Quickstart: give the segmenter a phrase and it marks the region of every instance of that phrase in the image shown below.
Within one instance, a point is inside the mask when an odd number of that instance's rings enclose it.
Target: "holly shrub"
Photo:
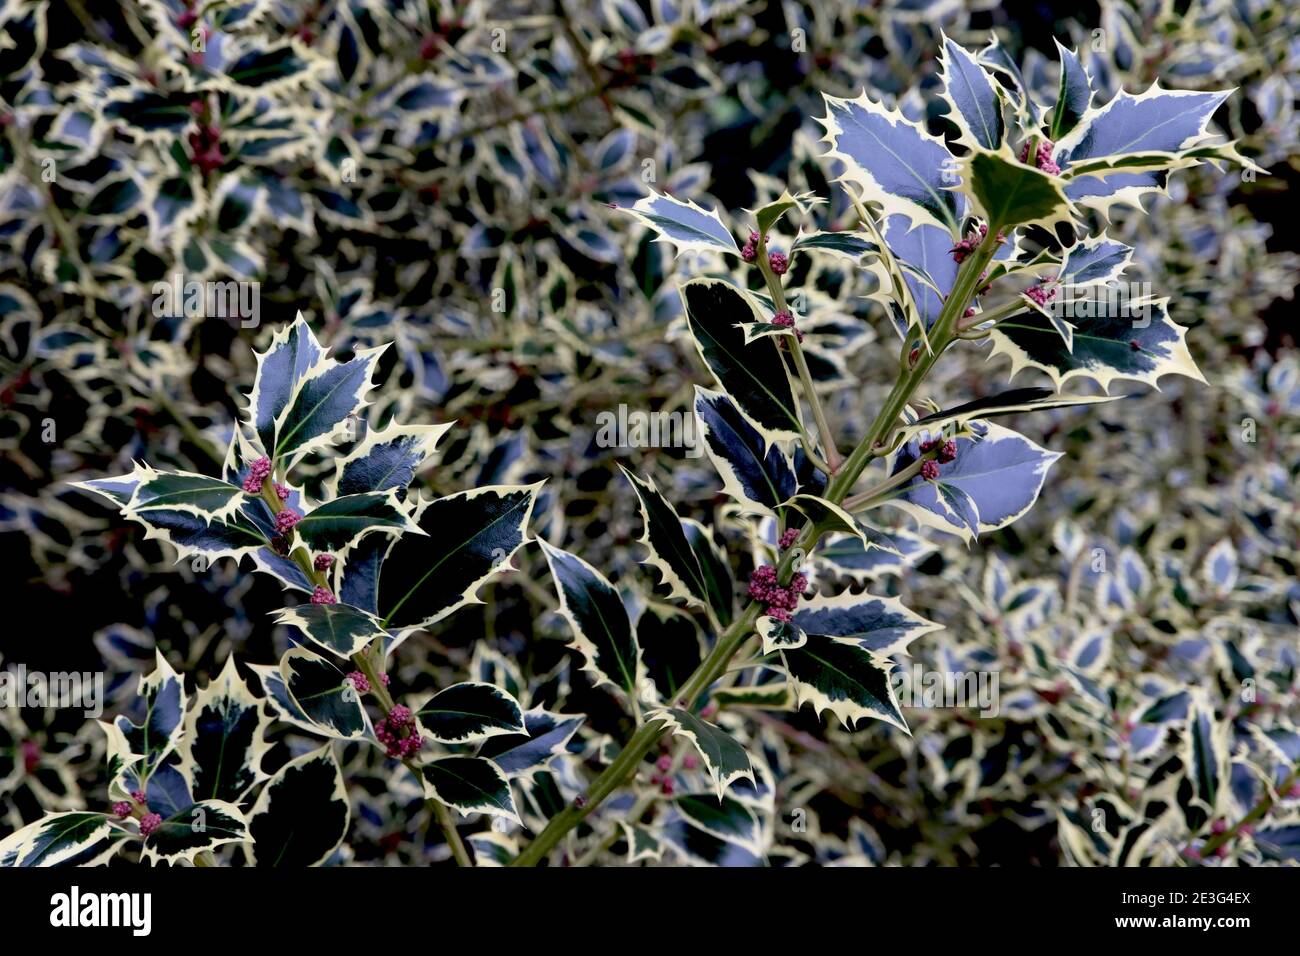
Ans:
[[[1296,172],[1297,6],[1115,0],[1055,21],[983,4],[812,2],[329,0],[274,2],[9,0],[0,50],[0,371],[8,605],[26,618],[0,640],[0,865],[348,865],[1256,865],[1300,860],[1299,553],[1300,367],[1290,306],[1298,261],[1277,201]]]

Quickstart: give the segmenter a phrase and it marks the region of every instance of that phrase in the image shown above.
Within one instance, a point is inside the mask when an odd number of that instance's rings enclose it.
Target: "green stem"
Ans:
[[[893,491],[920,473],[924,461],[933,455],[927,455],[922,457],[886,480],[862,492],[845,499],[842,504],[843,509],[852,514],[880,503],[876,499],[883,499],[891,495]]]
[[[1027,310],[1028,308],[1018,296],[1017,299],[989,311],[978,314],[967,319],[959,320],[957,326],[958,334],[961,335],[978,326],[984,326],[988,323],[996,324],[1004,319]],[[982,329],[983,334],[987,333],[987,329]]]
[[[838,470],[841,460],[821,401],[815,390],[799,337],[797,333],[787,337],[805,397],[812,407],[822,445],[827,459],[823,462],[806,439],[803,446],[811,461],[829,475],[833,474]],[[781,281],[771,268],[766,246],[766,237],[760,234],[756,248],[756,260],[767,286],[777,312],[789,312]]]
[[[459,866],[473,866],[448,808],[438,800],[430,799],[426,801],[430,806]],[[386,714],[392,711],[395,703],[382,679],[381,670],[375,666],[366,649],[350,657],[353,665],[365,675],[375,697]],[[290,555],[313,583],[323,587],[328,587],[324,574],[315,569],[311,557],[306,548],[299,546]],[[276,493],[269,478],[263,482],[262,497],[274,515],[284,510],[285,506]],[[418,765],[407,759],[402,762],[418,780],[422,778]]]
[[[902,411],[934,362],[953,338],[955,323],[978,287],[979,279],[998,246],[993,240],[983,243],[960,267],[954,287],[934,326],[939,346],[921,356],[911,368],[905,362],[892,389],[866,436],[831,478],[825,497],[836,505],[842,502],[876,452],[876,446],[892,431]],[[510,866],[537,866],[569,831],[578,825],[634,773],[645,756],[667,730],[667,723],[652,717],[635,731],[623,749],[595,780],[583,796],[551,818],[534,840],[511,862]],[[681,688],[676,706],[692,709],[696,700],[725,672],[733,656],[746,641],[763,609],[759,602],[751,601],[718,641]],[[816,525],[807,525],[796,545],[784,552],[777,566],[778,581],[786,585],[794,574],[795,552],[811,553],[824,530]]]
[[[589,815],[634,773],[644,757],[668,729],[666,723],[653,717],[638,728],[623,749],[593,783],[583,797],[554,816],[538,836],[512,861],[511,866],[536,866],[565,834]],[[690,707],[711,682],[710,675],[717,666],[724,668],[759,616],[759,604],[753,601],[723,634],[705,659],[682,687],[678,697],[679,706]]]

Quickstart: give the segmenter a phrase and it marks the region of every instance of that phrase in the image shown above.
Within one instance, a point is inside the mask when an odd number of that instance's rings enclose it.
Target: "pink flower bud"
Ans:
[[[371,685],[362,671],[353,671],[348,674],[346,678],[353,686],[356,691],[360,693],[366,693],[370,691]]]
[[[275,525],[277,530],[282,534],[286,534],[302,519],[302,515],[290,508],[287,508],[275,515]]]

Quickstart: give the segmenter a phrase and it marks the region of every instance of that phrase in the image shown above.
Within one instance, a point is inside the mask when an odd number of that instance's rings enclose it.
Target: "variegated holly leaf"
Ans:
[[[239,675],[232,655],[219,675],[195,693],[185,716],[184,731],[179,748],[180,757],[179,770],[191,783],[192,794],[201,800],[216,799],[238,804],[251,788],[266,777],[261,768],[262,759],[270,747],[266,734],[272,721]]]
[[[266,352],[257,354],[257,372],[247,411],[248,419],[265,453],[270,456],[276,446],[276,425],[298,387],[308,375],[324,358],[324,351],[300,311],[294,322],[276,331]]]
[[[547,770],[554,759],[565,752],[571,740],[584,722],[585,717],[553,713],[539,707],[523,713],[524,734],[512,734],[496,736],[486,741],[479,751],[479,756],[490,758],[509,778],[522,777],[528,779]]]
[[[716,210],[706,210],[691,201],[682,201],[672,196],[652,193],[625,210],[656,232],[656,241],[671,243],[678,255],[687,252],[721,252],[739,256],[740,250],[730,230],[722,221]]]
[[[826,532],[848,534],[860,538],[865,544],[868,540],[861,523],[839,505],[812,494],[799,494],[792,497],[786,504],[809,519],[811,523]]]
[[[211,561],[224,557],[238,559],[265,549],[269,541],[267,534],[249,515],[258,502],[247,502],[224,521],[211,521],[207,516],[189,511],[151,509],[139,514],[125,510],[137,488],[145,481],[158,474],[147,466],[138,464],[132,473],[118,477],[75,482],[73,486],[100,495],[115,505],[124,516],[146,529],[146,540],[160,540],[174,546],[180,561],[197,554]]]
[[[163,862],[174,865],[178,862],[192,863],[197,854],[226,844],[247,842],[248,838],[247,822],[243,813],[235,804],[219,800],[204,800],[196,803],[177,814],[164,818],[161,824],[145,838],[140,857],[156,865]]]
[[[920,124],[912,122],[901,113],[875,102],[865,94],[852,101],[824,95],[828,115],[819,120],[827,131],[822,140],[831,145],[827,155],[844,163],[845,171],[839,179],[853,187],[858,198],[882,207],[884,219],[897,213],[905,216],[915,225],[931,224],[956,235],[959,227],[961,196],[950,188],[953,158],[941,139],[931,136]]]
[[[708,391],[697,386],[694,406],[703,447],[722,479],[724,492],[742,505],[743,510],[774,516],[777,509],[797,490],[797,480],[791,463],[779,446],[770,443],[754,428],[731,400],[724,393]]]
[[[481,603],[476,592],[495,574],[514,569],[510,559],[527,540],[527,528],[542,483],[526,486],[487,486],[437,499],[422,501],[415,508],[414,521],[425,534],[400,536],[384,559],[378,585],[378,606],[383,624],[425,628],[471,603]]]
[[[139,482],[125,508],[126,514],[147,519],[153,511],[176,512],[195,516],[207,522],[223,522],[235,516],[245,497],[241,488],[217,478],[184,472],[152,472]]]
[[[1056,280],[1064,287],[1083,287],[1105,284],[1119,279],[1130,264],[1133,253],[1132,247],[1108,238],[1104,232],[1097,236],[1083,239],[1067,250]]]
[[[263,788],[249,815],[247,828],[253,844],[245,850],[252,865],[293,869],[321,865],[333,855],[346,835],[350,820],[350,806],[342,774],[331,745],[326,745],[286,763]]]
[[[975,147],[962,161],[962,174],[977,209],[987,221],[990,233],[995,233],[1007,226],[1037,225],[1049,228],[1060,222],[1068,222],[1074,211],[1063,188],[1062,179],[1018,161],[1005,146],[999,153]]]
[[[152,469],[138,462],[131,473],[121,476],[74,482],[69,483],[74,487],[99,495],[117,507],[121,511],[130,501],[137,487],[146,479],[157,474]]]
[[[758,232],[763,236],[767,236],[772,227],[785,215],[792,210],[806,212],[810,204],[820,201],[812,194],[791,195],[788,191],[783,191],[782,195],[775,200],[755,210],[748,210],[754,217]]]
[[[483,813],[504,818],[519,823],[519,819],[508,779],[494,762],[483,757],[453,756],[431,761],[420,768],[426,796],[462,813]]]
[[[814,559],[828,563],[835,573],[847,576],[858,582],[866,581],[888,571],[897,572],[907,565],[918,561],[931,551],[926,541],[918,535],[898,529],[887,532],[859,521],[860,537],[834,536],[814,553]]]
[[[923,323],[927,330],[933,326],[955,281],[958,265],[952,254],[954,239],[947,228],[931,225],[912,226],[905,216],[892,216],[885,220],[883,233],[890,250],[900,265],[901,278],[908,290],[916,312],[916,320]],[[908,326],[908,319],[898,309],[892,293],[892,283],[881,283],[879,290],[870,297],[886,307],[896,331],[903,335]]]
[[[478,867],[506,867],[519,853],[518,839],[509,834],[488,830],[465,837],[465,842],[473,854],[474,865]]]
[[[328,68],[328,61],[294,38],[287,42],[266,46],[258,45],[246,50],[226,66],[225,73],[228,80],[239,86],[265,93],[273,89],[280,90],[287,86],[303,84]]]
[[[900,430],[905,441],[921,433],[938,434],[950,425],[975,419],[985,419],[1026,412],[1100,403],[1116,400],[1122,396],[1066,396],[1046,387],[1024,387],[989,396],[936,412],[921,418]]]
[[[1065,175],[1070,175],[1086,161],[1132,154],[1155,153],[1175,154],[1204,141],[1211,117],[1232,91],[1206,92],[1162,89],[1157,83],[1137,95],[1121,90],[1104,106],[1088,115],[1066,136],[1057,142],[1055,159]]]
[[[667,708],[650,714],[648,718],[663,720],[672,732],[689,740],[699,754],[704,768],[715,784],[718,798],[722,800],[724,791],[738,780],[747,779],[753,786],[757,785],[749,755],[736,740],[716,726],[681,708]]]
[[[1067,317],[1074,327],[1072,351],[1053,328],[1031,314],[1007,319],[992,329],[993,355],[1006,355],[1012,360],[1011,378],[1028,366],[1045,371],[1058,389],[1074,376],[1091,379],[1108,391],[1111,382],[1120,378],[1155,385],[1164,374],[1180,374],[1205,383],[1185,343],[1186,329],[1174,323],[1168,315],[1168,299],[1148,299],[1127,302],[1117,315],[1105,299],[1084,298],[1071,301]]]
[[[619,824],[623,831],[627,846],[626,862],[630,865],[643,861],[654,862],[662,859],[664,848],[654,829],[640,824],[632,824],[620,819]]]
[[[641,652],[625,607],[618,593],[604,576],[585,561],[544,541],[539,541],[546,557],[560,600],[560,612],[570,624],[574,638],[568,646],[582,654],[584,663],[582,670],[591,674],[596,686],[611,684],[635,699],[644,674]]]
[[[1048,137],[1054,142],[1058,142],[1077,127],[1086,117],[1091,106],[1092,92],[1090,78],[1075,52],[1068,49],[1055,40],[1057,46],[1060,71],[1057,100],[1051,114]]]
[[[367,720],[360,696],[338,664],[303,648],[290,648],[280,660],[280,675],[290,701],[318,733],[342,739],[360,739],[367,735]]]
[[[796,649],[782,651],[782,659],[800,705],[811,703],[818,714],[829,711],[840,719],[851,730],[857,721],[871,719],[881,720],[909,733],[890,680],[892,664],[889,659],[851,643],[820,635],[809,635],[806,644]]]
[[[503,689],[483,682],[462,682],[443,689],[415,710],[415,714],[425,732],[436,741],[445,744],[458,744],[480,740],[497,735],[522,733],[524,729],[522,710],[518,702]]]
[[[116,826],[107,814],[77,811],[50,814],[0,839],[0,867],[100,866],[106,864],[131,834]]]
[[[868,233],[846,231],[838,232],[821,232],[805,233],[801,230],[791,246],[792,251],[821,251],[852,262],[858,262],[867,256],[879,256],[881,249]]]
[[[348,420],[357,414],[367,403],[365,396],[374,385],[371,380],[375,365],[385,346],[362,350],[352,360],[341,363],[326,359],[320,360],[299,383],[288,404],[276,422],[276,439],[272,458],[277,460],[291,456],[300,456],[319,448],[325,447],[346,434]]]
[[[885,656],[906,652],[911,642],[922,635],[943,629],[941,625],[926,620],[904,606],[898,598],[846,592],[832,597],[819,595],[803,602],[793,616],[792,623],[811,636],[827,637],[853,643],[869,651]]]
[[[741,867],[751,868],[765,865],[763,857],[746,848],[724,840],[693,825],[678,813],[656,829],[664,844],[672,848],[675,854],[690,865],[724,868]]]
[[[452,427],[451,423],[435,425],[402,425],[392,423],[383,429],[368,432],[363,440],[342,460],[334,476],[327,484],[330,498],[392,489],[404,491],[435,450],[439,441]]]
[[[126,716],[118,716],[113,724],[121,734],[129,753],[143,758],[140,764],[141,776],[146,777],[169,755],[174,752],[183,732],[187,699],[182,680],[159,651],[155,651],[155,668],[152,673],[140,677],[137,692],[144,706],[144,718],[140,724],[135,724]]]
[[[888,503],[902,509],[922,523],[971,540],[978,534],[1007,526],[1028,511],[1037,499],[1048,470],[1061,455],[1046,450],[1021,435],[996,424],[981,425],[976,437],[956,438],[957,459],[940,466],[940,476],[932,482],[917,475],[903,485],[900,494]],[[915,462],[920,455],[916,440],[903,444],[895,455],[891,472],[895,474]]]
[[[378,638],[383,638],[387,633],[377,617],[360,609],[346,604],[306,604],[280,610],[276,614],[277,623],[295,627],[308,637],[311,641],[330,653],[347,660],[362,651]]]
[[[995,33],[990,33],[990,42],[978,52],[977,60],[988,69],[1000,75],[1006,80],[1009,87],[1004,87],[1021,123],[1028,118],[1031,106],[1026,85],[1019,66],[1015,59],[1000,42]]]
[[[1066,180],[1065,191],[1067,196],[1077,207],[1095,210],[1103,216],[1109,216],[1112,207],[1127,205],[1143,211],[1142,197],[1165,192],[1169,173],[1161,171],[1141,172],[1120,172],[1104,176],[1094,175],[1073,177]]]
[[[953,121],[959,132],[957,142],[968,148],[980,147],[995,151],[1003,144],[1005,132],[999,88],[992,78],[968,51],[945,36],[942,40],[940,59],[944,98],[951,108],[947,118]]]
[[[694,519],[684,518],[682,522],[683,531],[699,566],[708,604],[713,610],[719,624],[724,628],[730,624],[734,614],[734,585],[729,564],[726,555],[707,528]]]
[[[408,516],[394,489],[346,495],[320,504],[304,515],[294,528],[299,538],[313,550],[322,552],[347,553],[364,537],[373,532],[381,532],[387,535],[400,535],[408,532],[419,535],[427,533]]]
[[[257,676],[262,685],[270,711],[278,719],[310,733],[318,733],[322,732],[298,706],[291,696],[278,665],[265,665],[249,664],[250,668]]]
[[[730,797],[720,796],[717,801],[698,796],[684,795],[673,800],[673,807],[690,825],[724,841],[740,846],[755,854],[761,854],[761,827],[755,814],[743,803]]]
[[[785,648],[801,647],[806,641],[807,634],[792,622],[785,621],[765,615],[756,621],[756,630],[762,640],[762,653],[771,654]]]
[[[764,710],[791,710],[795,708],[795,698],[790,685],[782,680],[778,682],[718,688],[711,693],[711,699],[721,707],[732,708],[750,708]]]
[[[642,519],[643,529],[639,542],[648,548],[649,553],[642,563],[650,565],[659,573],[661,585],[667,587],[669,600],[683,600],[688,604],[703,607],[711,607],[709,582],[687,537],[684,524],[671,505],[656,488],[652,479],[644,482],[626,468],[621,468],[637,495]]]
[[[1229,768],[1231,752],[1228,725],[1217,720],[1212,709],[1204,698],[1196,695],[1189,711],[1184,738],[1184,759],[1191,784],[1193,798],[1199,806],[1193,805],[1189,826],[1197,830],[1205,821],[1218,815],[1228,796],[1229,784]]]
[[[693,279],[680,287],[690,329],[698,351],[718,384],[739,409],[747,421],[762,434],[766,446],[775,441],[797,438],[801,432],[798,403],[794,395],[787,368],[774,341],[766,337],[747,343],[744,324],[763,321],[765,317],[754,300],[731,283],[715,279]]]

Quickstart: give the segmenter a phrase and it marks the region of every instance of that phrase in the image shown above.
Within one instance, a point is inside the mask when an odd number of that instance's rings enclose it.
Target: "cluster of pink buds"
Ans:
[[[139,789],[132,791],[130,795],[135,802],[142,804],[146,804],[146,796],[143,790]]]
[[[748,263],[752,263],[756,261],[757,257],[757,245],[760,238],[759,233],[755,231],[751,231],[748,239],[742,249],[741,254],[743,260]]]
[[[1060,175],[1060,169],[1058,165],[1053,159],[1052,154],[1054,145],[1052,141],[1043,138],[1038,144],[1036,152],[1034,165],[1040,170],[1051,175]],[[1029,141],[1022,146],[1019,158],[1021,163],[1028,163]]]
[[[319,572],[323,572],[329,569],[333,564],[335,559],[333,555],[328,553],[322,553],[315,556],[313,563],[314,569]]]
[[[802,342],[804,337],[802,331],[795,327],[795,321],[791,313],[787,311],[779,311],[774,316],[772,320],[772,324],[784,328],[792,328],[799,342]]]
[[[198,126],[189,136],[189,142],[194,163],[205,176],[221,166],[227,161],[220,142],[222,131],[219,125],[199,119]],[[195,99],[191,105],[191,111],[200,116],[206,112],[206,105],[202,99]],[[190,56],[203,58],[203,53],[197,51]]]
[[[111,808],[114,815],[120,819],[124,819],[132,814],[132,804],[127,801],[117,801],[112,804]]]
[[[921,463],[920,473],[921,477],[930,481],[936,480],[940,473],[939,465],[949,463],[955,460],[957,456],[957,446],[955,440],[930,439],[921,443],[920,450],[923,455],[935,454],[933,458],[927,458]]]
[[[356,691],[363,694],[371,691],[371,686],[364,673],[358,670],[347,673],[346,680],[351,683]]]
[[[286,508],[275,515],[275,525],[278,532],[282,534],[287,534],[302,519],[302,515],[290,508]]]
[[[278,483],[273,483],[274,490],[279,500],[284,501],[288,499],[291,494],[291,490],[287,487]]]
[[[965,237],[961,240],[950,250],[955,262],[962,263],[984,240],[988,234],[988,224],[980,224],[979,226],[970,230]],[[996,241],[1000,244],[1006,241],[1004,232],[1000,230],[996,237]]]
[[[655,765],[657,772],[651,775],[650,780],[651,784],[660,787],[662,793],[667,796],[674,794],[675,786],[669,774],[672,768],[673,760],[668,754],[663,754],[657,760]]]
[[[272,464],[269,458],[264,457],[254,461],[250,466],[249,472],[243,482],[242,488],[247,494],[254,495],[259,494],[266,478],[271,474]]]
[[[1057,289],[1055,285],[1049,282],[1042,282],[1025,290],[1024,294],[1036,304],[1042,307],[1055,298],[1057,294]]]
[[[336,599],[332,592],[326,587],[317,585],[314,590],[311,599],[312,605],[332,605],[336,603]]]
[[[789,263],[788,257],[785,253],[779,252],[771,252],[769,255],[769,265],[773,273],[779,276],[783,275],[788,271]]]
[[[955,440],[949,439],[942,442],[938,439],[931,439],[921,443],[920,450],[923,454],[928,454],[937,450],[937,459],[939,463],[948,463],[955,460],[957,456],[957,446]]]
[[[797,606],[800,598],[807,586],[807,576],[800,573],[793,576],[788,586],[783,587],[779,584],[776,568],[771,565],[763,565],[755,569],[751,576],[748,592],[750,597],[766,605],[765,614],[779,621],[788,622]]]
[[[386,746],[387,755],[391,757],[404,758],[418,752],[422,745],[422,739],[416,730],[412,713],[408,708],[402,705],[395,705],[388,715],[375,726],[376,738]]]
[[[139,830],[141,835],[147,837],[157,830],[161,826],[163,821],[160,814],[151,812],[145,814],[140,818],[139,825]]]
[[[779,539],[778,545],[780,550],[784,551],[791,547],[798,538],[801,530],[794,528],[789,528],[782,533]]]

